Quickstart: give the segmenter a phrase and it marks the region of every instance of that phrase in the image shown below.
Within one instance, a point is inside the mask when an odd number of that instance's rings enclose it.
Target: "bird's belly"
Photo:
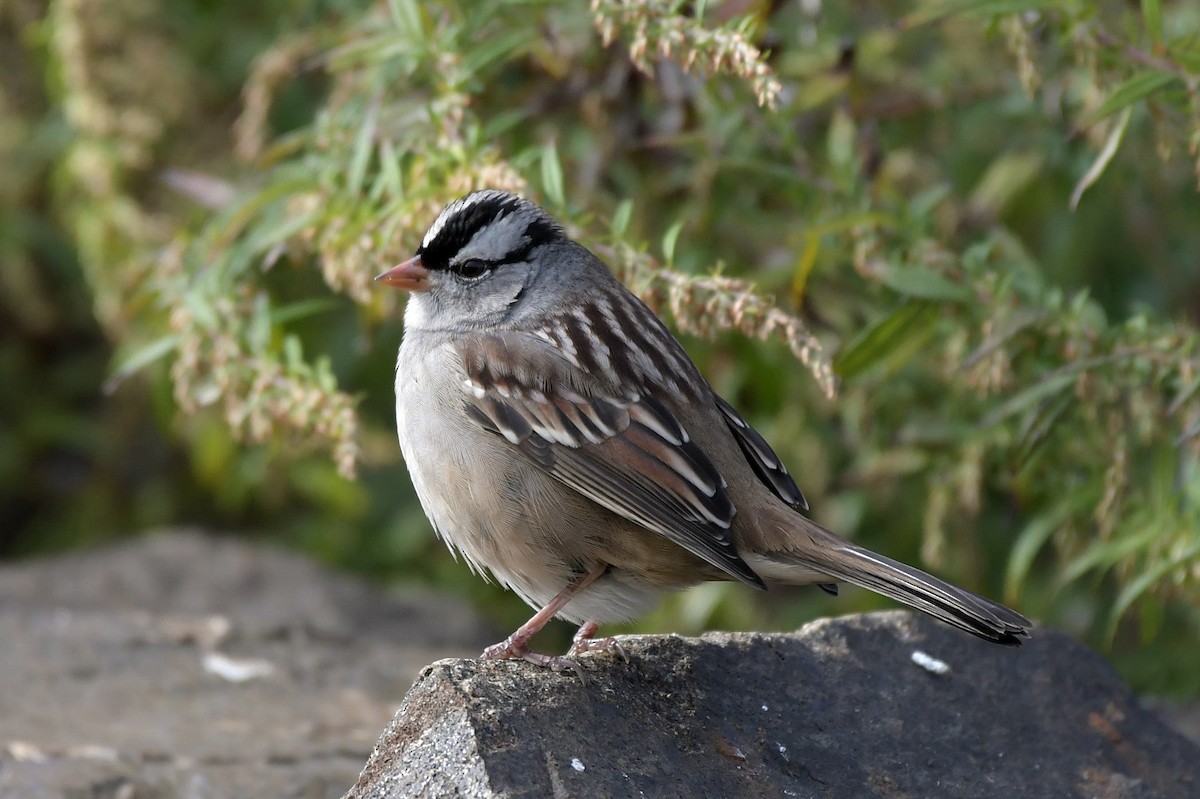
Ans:
[[[534,465],[502,437],[483,429],[462,411],[462,384],[449,365],[409,364],[402,358],[397,377],[397,417],[401,448],[418,497],[437,534],[479,574],[489,573],[535,608],[543,606],[579,575],[604,562],[615,567],[575,598],[558,615],[571,621],[620,621],[640,615],[651,609],[663,591],[698,581],[691,554],[626,521],[567,488]],[[645,563],[657,564],[648,579],[642,572]],[[451,408],[458,415],[456,424],[445,423]]]

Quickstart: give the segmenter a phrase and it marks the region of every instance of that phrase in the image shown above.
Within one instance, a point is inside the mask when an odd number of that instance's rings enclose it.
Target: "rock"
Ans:
[[[0,797],[84,799],[229,799],[245,797],[338,797],[353,782],[379,733],[420,668],[437,656],[474,654],[497,637],[470,609],[453,600],[418,592],[395,595],[325,570],[294,554],[188,533],[161,533],[102,550],[0,568]]]
[[[381,738],[348,799],[396,799],[400,797],[888,797],[1101,797],[1105,799],[1194,798],[1200,795],[1200,748],[1145,711],[1102,658],[1066,636],[1040,628],[1021,649],[999,648],[905,611],[818,621],[793,634],[709,634],[697,639],[653,635],[623,638],[630,665],[598,653],[582,657],[586,685],[571,673],[547,672],[523,662],[440,661],[425,669]]]
[[[473,654],[499,637],[458,602],[418,593],[394,595],[333,574],[293,554],[187,533],[169,532],[96,551],[0,568],[0,799],[232,799],[236,797],[337,797],[360,776],[349,797],[448,796],[677,796],[924,797],[929,796],[1200,797],[1200,750],[1141,709],[1101,658],[1061,635],[1042,629],[1019,651],[997,647],[901,612],[817,622],[792,635],[709,635],[699,639],[653,636],[624,638],[631,664],[597,654],[581,659],[589,682],[519,663],[445,659],[424,670],[393,719],[397,703],[422,665],[447,654]],[[361,777],[374,737],[387,725]]]

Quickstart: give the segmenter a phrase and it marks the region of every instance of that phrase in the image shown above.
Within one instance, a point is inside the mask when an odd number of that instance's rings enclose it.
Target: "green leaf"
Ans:
[[[296,302],[270,310],[269,315],[270,322],[274,325],[282,325],[295,320],[332,310],[338,307],[339,302],[331,298],[315,298]]]
[[[260,292],[255,295],[252,313],[246,328],[246,339],[249,350],[255,354],[263,354],[266,350],[271,338],[271,312],[269,296],[264,292]]]
[[[834,359],[833,366],[835,372],[842,378],[853,377],[866,371],[886,364],[893,370],[898,368],[926,342],[938,317],[938,308],[936,304],[921,300],[909,300],[888,314],[878,319],[862,332]]]
[[[1072,193],[1069,203],[1071,210],[1076,209],[1083,193],[1099,179],[1118,150],[1127,128],[1132,114],[1132,107],[1127,107],[1122,112],[1106,139],[1105,144],[1090,167],[1077,184]]]
[[[969,205],[973,212],[998,216],[1025,189],[1043,177],[1044,156],[1041,152],[1028,151],[1024,152],[1007,152],[993,160],[976,184],[969,200]]]
[[[1008,319],[999,325],[963,362],[961,368],[965,370],[970,368],[1022,331],[1039,322],[1045,318],[1045,312],[1025,308],[1017,311]]]
[[[1115,88],[1097,110],[1089,118],[1085,124],[1091,124],[1144,99],[1168,84],[1178,80],[1177,76],[1171,73],[1157,70],[1146,70],[1131,77]]]
[[[496,113],[487,120],[480,133],[482,140],[488,142],[498,140],[507,133],[528,120],[531,112],[522,108],[515,108]]]
[[[112,374],[105,382],[103,388],[104,393],[112,393],[124,380],[162,358],[177,348],[179,341],[178,336],[171,334],[155,340],[120,358],[113,370]]]
[[[613,235],[618,238],[622,238],[626,232],[632,216],[633,204],[632,200],[626,199],[621,202],[617,208],[612,218],[611,227]]]
[[[1074,385],[1079,374],[1105,364],[1128,358],[1135,358],[1141,355],[1140,351],[1130,350],[1109,355],[1079,360],[1068,364],[1048,374],[1032,386],[1012,397],[990,413],[981,424],[985,427],[989,427],[1012,415],[1028,409],[1034,405]]]
[[[1128,609],[1135,602],[1155,584],[1174,571],[1188,565],[1191,561],[1200,560],[1200,540],[1193,545],[1154,565],[1129,582],[1118,595],[1113,607],[1108,633],[1110,641],[1114,635],[1120,619]]]
[[[941,183],[918,193],[908,204],[908,215],[914,220],[923,220],[952,193],[952,189],[949,184]]]
[[[1050,440],[1050,435],[1070,410],[1075,408],[1077,404],[1072,393],[1064,392],[1052,400],[1042,403],[1026,416],[1014,443],[1015,461],[1023,466],[1031,465],[1030,460],[1037,454],[1042,446]]]
[[[253,230],[247,241],[251,252],[260,253],[264,252],[276,245],[284,242],[300,231],[311,225],[319,215],[318,210],[294,216],[280,216],[277,221],[265,224]]]
[[[566,204],[562,168],[558,157],[557,146],[553,141],[548,141],[543,147],[541,157],[541,169],[543,188],[547,197],[553,205],[563,208]]]
[[[297,335],[293,334],[288,334],[284,339],[282,343],[282,348],[283,360],[288,372],[292,374],[305,371],[306,366],[304,362],[302,345]]]
[[[251,225],[270,213],[272,205],[282,209],[290,198],[298,194],[308,193],[314,189],[312,174],[307,174],[303,177],[294,177],[287,173],[282,173],[285,177],[267,184],[260,190],[246,197],[242,202],[221,215],[208,233],[213,247],[218,250],[226,248]],[[307,220],[316,217],[316,212],[302,216]],[[284,215],[285,222],[289,219]]]
[[[380,171],[377,184],[394,200],[404,196],[404,182],[401,170],[399,157],[391,140],[386,138],[380,142],[379,149]]]
[[[849,114],[839,109],[834,113],[830,122],[826,140],[827,157],[835,172],[848,180],[856,174],[856,161],[855,156],[857,133],[855,122]]]
[[[1198,375],[1179,391],[1179,392],[1172,400],[1165,413],[1170,416],[1176,413],[1193,397],[1200,391],[1200,375]]]
[[[906,29],[928,24],[936,23],[954,15],[1002,16],[1059,7],[1061,0],[947,0],[943,2],[929,2],[901,19],[899,23],[901,28]]]
[[[1067,562],[1064,569],[1059,576],[1059,581],[1064,584],[1074,581],[1086,573],[1095,569],[1109,569],[1126,557],[1148,547],[1161,537],[1163,532],[1157,525],[1149,525],[1134,535],[1121,535],[1092,544],[1080,555]]]
[[[1035,518],[1017,534],[1007,566],[1004,585],[1004,595],[1010,601],[1016,598],[1032,567],[1034,560],[1050,538],[1073,515],[1092,505],[1092,492],[1082,491],[1064,497],[1047,512]]]
[[[357,195],[362,187],[374,150],[374,141],[377,128],[378,112],[378,103],[373,102],[367,112],[364,122],[360,127],[356,139],[348,170],[347,184],[348,192],[351,196]]]
[[[1188,71],[1194,73],[1200,71],[1200,33],[1192,32],[1173,38],[1169,41],[1166,48],[1171,59]]]
[[[415,39],[423,36],[423,29],[420,5],[416,0],[388,0],[388,6],[394,23],[407,37]]]
[[[931,268],[917,265],[911,266],[891,266],[881,274],[881,282],[901,294],[921,299],[958,302],[969,300],[974,296],[968,287],[950,280]]]
[[[684,220],[679,220],[672,225],[664,235],[662,243],[662,250],[665,263],[669,266],[673,264],[677,241],[684,224]]]
[[[1141,4],[1146,30],[1153,45],[1157,46],[1162,42],[1163,26],[1161,4],[1160,0],[1141,0]]]
[[[220,325],[220,321],[216,311],[211,302],[211,297],[201,290],[189,290],[184,293],[183,301],[190,312],[194,320],[201,329],[211,331],[218,329]]]
[[[467,50],[462,67],[466,75],[475,75],[491,63],[513,57],[531,43],[532,29],[526,26],[520,26],[506,35],[494,36],[481,39]]]
[[[1007,400],[987,415],[981,424],[985,428],[993,426],[1013,415],[1030,409],[1044,400],[1072,387],[1078,378],[1074,372],[1066,373],[1056,372]]]

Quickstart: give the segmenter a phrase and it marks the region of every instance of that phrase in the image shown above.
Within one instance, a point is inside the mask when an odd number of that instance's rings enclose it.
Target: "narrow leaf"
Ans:
[[[794,271],[791,286],[791,297],[793,304],[798,307],[803,304],[807,283],[819,253],[821,242],[821,236],[810,232],[804,236],[804,246]]]
[[[419,4],[414,0],[388,0],[388,6],[394,23],[409,37],[414,39],[421,36],[423,29]]]
[[[989,355],[1014,336],[1046,317],[1044,312],[1027,309],[1021,309],[1003,323],[974,350],[963,362],[960,368],[965,370],[971,368],[985,357]]]
[[[1141,352],[1133,350],[1076,361],[1059,368],[1048,374],[1032,386],[1012,397],[990,413],[982,423],[984,427],[989,427],[1012,415],[1027,409],[1039,402],[1073,385],[1079,374],[1105,364],[1128,358],[1141,357]]]
[[[995,159],[988,167],[973,189],[968,205],[976,213],[999,215],[1013,200],[1018,194],[1043,177],[1044,154],[1037,152],[1008,152]]]
[[[926,338],[937,318],[937,305],[919,300],[910,300],[888,314],[875,321],[834,358],[833,369],[840,377],[849,378],[889,361],[893,369],[900,366]]]
[[[1132,107],[1125,107],[1106,139],[1105,144],[1088,170],[1076,185],[1071,196],[1069,206],[1072,211],[1076,210],[1083,193],[1099,179],[1116,153],[1123,138],[1132,114]]]
[[[293,374],[304,371],[304,363],[302,346],[298,337],[294,334],[289,334],[284,338],[282,347],[283,359],[289,373]]]
[[[113,374],[105,382],[103,388],[104,393],[109,394],[116,390],[124,380],[170,353],[177,348],[179,341],[177,336],[172,334],[155,340],[121,358],[113,370]]]
[[[1060,0],[948,0],[944,2],[929,3],[902,18],[899,23],[902,28],[906,29],[939,22],[949,17],[957,15],[1002,16],[1058,7]]]
[[[1029,409],[1046,399],[1073,386],[1078,378],[1075,373],[1057,373],[1036,383],[1029,388],[1015,395],[988,414],[982,422],[984,428],[990,427],[1013,415]]]
[[[1074,514],[1090,504],[1091,497],[1084,491],[1065,497],[1046,513],[1034,519],[1018,533],[1008,563],[1005,578],[1004,596],[1011,601],[1017,597],[1036,557],[1052,536]]]
[[[1129,608],[1153,586],[1172,572],[1185,566],[1191,562],[1200,559],[1200,541],[1169,558],[1158,563],[1129,582],[1119,594],[1114,604],[1109,626],[1108,635],[1110,640],[1114,636],[1120,619]]]
[[[617,238],[623,237],[627,230],[632,216],[633,205],[632,200],[626,199],[621,202],[613,216],[611,224],[612,232]]]
[[[1077,405],[1071,393],[1062,393],[1053,400],[1041,403],[1037,409],[1028,414],[1024,423],[1019,431],[1015,447],[1015,461],[1024,467],[1029,465],[1030,460],[1038,453],[1042,445],[1050,440],[1050,435],[1067,412]]]
[[[279,216],[277,220],[254,230],[247,240],[250,252],[259,253],[266,252],[276,245],[284,242],[300,231],[311,225],[318,216],[317,210],[308,213],[292,216]]]
[[[475,75],[493,62],[509,58],[528,47],[536,29],[528,26],[521,26],[506,35],[494,36],[482,39],[467,50],[462,66],[463,72],[468,75]]]
[[[281,325],[291,321],[321,313],[334,309],[340,304],[332,298],[315,298],[295,302],[269,311],[270,322],[274,325]]]
[[[380,188],[392,199],[398,199],[404,196],[404,186],[403,177],[400,167],[399,157],[391,140],[384,138],[379,144],[380,175],[378,179]]]
[[[1059,576],[1060,582],[1064,584],[1074,581],[1091,570],[1111,568],[1126,557],[1153,544],[1162,534],[1162,529],[1150,524],[1137,534],[1125,537],[1116,537],[1098,542],[1090,546],[1079,556],[1069,561]]]
[[[1131,105],[1147,97],[1168,84],[1177,80],[1177,76],[1171,73],[1155,70],[1147,70],[1133,76],[1118,86],[1089,118],[1086,124],[1091,124]]]
[[[1141,4],[1146,30],[1153,45],[1157,46],[1162,42],[1163,26],[1161,0],[1142,0]]]
[[[548,141],[542,149],[541,166],[543,188],[547,197],[553,205],[561,207],[566,205],[562,170],[558,155],[556,144],[552,141]]]
[[[1180,390],[1180,391],[1172,400],[1166,411],[1167,416],[1174,415],[1190,400],[1200,391],[1200,375],[1197,375],[1190,383]]]
[[[973,297],[970,289],[963,285],[950,280],[929,267],[914,265],[910,266],[893,266],[885,270],[880,277],[884,284],[901,294],[915,298],[942,301],[965,301]]]
[[[681,220],[673,224],[664,235],[662,243],[662,250],[665,263],[669,266],[673,264],[677,241],[685,222]]]
[[[377,128],[378,112],[378,102],[373,102],[367,112],[366,117],[358,132],[348,170],[347,186],[350,195],[357,195],[362,187],[371,159],[374,148],[374,140]]]
[[[247,325],[245,334],[248,347],[251,352],[257,355],[265,352],[271,338],[271,310],[269,296],[264,292],[260,292],[255,295],[253,311]]]

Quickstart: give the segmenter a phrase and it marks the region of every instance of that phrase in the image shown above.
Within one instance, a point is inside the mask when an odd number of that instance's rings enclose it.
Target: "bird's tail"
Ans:
[[[748,562],[763,577],[781,582],[803,584],[830,582],[821,575],[868,589],[903,603],[983,639],[1007,645],[1019,645],[1023,637],[1028,637],[1031,622],[1023,616],[1003,605],[946,582],[929,574],[858,546],[805,519],[808,536],[789,536],[791,545],[787,551],[759,555]],[[797,546],[797,537],[804,542]]]

